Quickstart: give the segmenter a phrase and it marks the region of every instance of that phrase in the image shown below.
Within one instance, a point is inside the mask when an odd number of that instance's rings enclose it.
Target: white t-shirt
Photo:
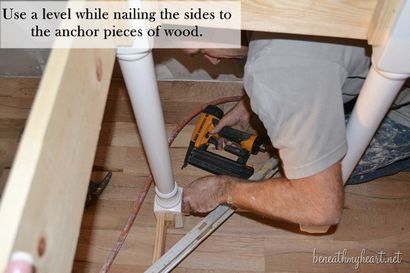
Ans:
[[[370,65],[370,60],[364,47],[355,45],[348,45],[329,42],[319,42],[308,40],[295,40],[284,38],[274,34],[258,34],[253,35],[249,48],[248,58],[245,68],[244,85],[251,102],[252,109],[259,117],[266,129],[274,147],[278,149],[287,178],[294,179],[310,176],[324,170],[343,158],[347,151],[347,147],[343,106],[343,102],[348,100],[359,91]]]

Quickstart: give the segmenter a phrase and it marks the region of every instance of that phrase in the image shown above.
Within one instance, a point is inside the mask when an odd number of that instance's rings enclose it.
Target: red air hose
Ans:
[[[149,175],[144,182],[144,186],[143,190],[139,195],[135,201],[131,212],[126,223],[121,231],[117,240],[106,259],[104,264],[99,273],[107,273],[125,241],[128,234],[134,222],[144,200],[148,192],[153,181],[152,176],[153,175]],[[239,96],[233,96],[229,97],[224,97],[217,99],[213,100],[202,105],[192,112],[178,124],[173,130],[168,138],[169,146],[171,145],[180,132],[191,120],[205,109],[209,105],[217,105],[226,103],[239,101],[243,97]]]

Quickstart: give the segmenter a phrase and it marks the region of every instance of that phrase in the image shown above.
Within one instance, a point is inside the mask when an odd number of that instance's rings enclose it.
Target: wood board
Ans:
[[[57,49],[52,52],[29,118],[1,201],[0,214],[0,240],[2,244],[0,251],[0,270],[4,269],[12,252],[17,250],[29,252],[33,258],[37,272],[70,272],[74,255],[89,178],[103,114],[115,56],[115,49],[90,49],[86,50],[70,49]],[[3,96],[1,109],[8,111],[0,113],[6,119],[26,119],[31,102],[24,92],[22,98]],[[23,108],[15,106],[12,101],[23,102]],[[7,115],[7,113],[17,113],[17,115]]]

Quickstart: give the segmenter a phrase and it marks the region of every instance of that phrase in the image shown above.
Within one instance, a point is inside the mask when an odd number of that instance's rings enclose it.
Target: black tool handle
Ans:
[[[224,148],[224,150],[228,152],[241,158],[244,158],[246,163],[249,156],[248,152],[242,148],[231,145],[225,145]]]
[[[220,130],[219,135],[224,138],[228,139],[239,144],[241,142],[248,139],[253,135],[249,133],[241,131],[231,127],[225,126]]]
[[[250,133],[245,132],[235,129],[231,127],[225,126],[220,130],[219,135],[224,138],[228,139],[239,144],[241,141],[246,140],[252,136]],[[203,112],[214,116],[218,118],[213,121],[215,126],[223,116],[224,115],[222,110],[218,107],[213,105],[208,105],[204,110]]]
[[[215,116],[216,117],[221,120],[224,114],[222,110],[218,107],[214,105],[208,105],[203,111],[204,113]]]

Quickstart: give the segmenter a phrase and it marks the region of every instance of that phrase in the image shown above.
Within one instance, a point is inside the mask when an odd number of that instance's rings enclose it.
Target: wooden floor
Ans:
[[[362,185],[346,187],[346,202],[342,223],[332,229],[328,234],[312,236],[301,233],[297,225],[268,220],[246,214],[236,214],[199,247],[172,272],[183,273],[293,272],[410,272],[410,173],[403,173]],[[142,189],[142,183],[149,170],[138,137],[129,101],[122,82],[113,80],[111,87],[94,166],[93,179],[98,179],[107,170],[113,170],[113,179],[97,203],[85,210],[73,269],[75,273],[98,272],[109,250],[115,241],[132,207],[133,201]],[[16,78],[0,78],[0,191],[6,180],[38,83],[38,79]],[[214,98],[242,94],[241,84],[235,83],[161,82],[160,87],[166,123],[169,130],[188,113],[202,103]],[[142,272],[150,265],[155,231],[155,218],[152,211],[154,194],[151,189],[125,243],[110,272],[115,273]],[[361,264],[357,271],[354,264],[313,264],[313,251],[317,256],[332,256],[347,249],[346,257],[358,257],[362,251],[366,251],[365,256],[371,256],[383,250],[390,257],[397,251],[401,252],[402,264]],[[184,185],[206,173],[190,167],[180,170],[192,128],[190,124],[176,140],[171,152],[175,176],[178,183]],[[167,247],[171,246],[196,224],[201,218],[189,216],[185,218],[185,227],[181,229],[168,229]],[[267,158],[264,154],[252,159],[256,167]]]

